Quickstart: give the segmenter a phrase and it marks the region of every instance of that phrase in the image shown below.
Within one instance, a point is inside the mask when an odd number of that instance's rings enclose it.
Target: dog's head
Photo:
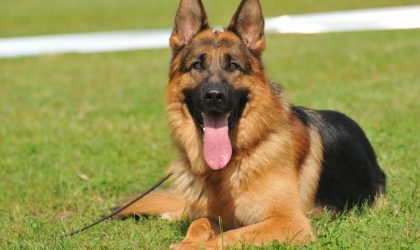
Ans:
[[[209,26],[204,8],[200,0],[181,0],[175,19],[175,25],[170,40],[170,46],[173,53],[170,72],[170,80],[167,90],[167,100],[170,123],[175,139],[187,153],[190,158],[204,158],[209,167],[216,170],[225,167],[229,162],[232,156],[232,149],[237,151],[256,142],[263,131],[269,125],[263,116],[270,117],[269,110],[263,110],[273,105],[266,104],[271,97],[271,90],[269,85],[266,81],[261,60],[261,55],[265,47],[264,32],[264,20],[259,0],[242,0],[228,27],[221,31],[214,31]],[[262,119],[252,115],[256,111]]]

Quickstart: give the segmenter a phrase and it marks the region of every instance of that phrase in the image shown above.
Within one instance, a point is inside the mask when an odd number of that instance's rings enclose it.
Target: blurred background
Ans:
[[[145,189],[162,176],[168,164],[177,154],[169,136],[163,103],[163,91],[168,79],[169,48],[149,50],[84,54],[76,53],[30,57],[0,59],[0,226],[0,248],[81,249],[89,248],[144,249],[168,249],[170,244],[181,240],[186,231],[187,224],[162,221],[156,218],[107,222],[71,239],[60,238],[63,232],[76,228],[107,212],[126,197]],[[419,182],[420,92],[420,30],[370,31],[314,34],[267,34],[267,50],[263,56],[269,77],[285,87],[286,95],[294,104],[320,109],[333,109],[341,111],[353,118],[363,127],[377,152],[380,165],[388,175],[387,204],[381,210],[353,211],[334,219],[326,215],[320,220],[312,221],[320,240],[312,247],[331,249],[416,249],[419,245]],[[86,32],[171,28],[178,2],[173,0],[82,0],[2,0],[0,7],[0,38]],[[293,1],[261,0],[266,18],[286,15],[395,6],[420,5],[419,0],[322,1],[300,0]],[[204,0],[210,23],[215,26],[226,26],[240,1]]]
[[[122,30],[148,28],[167,28],[171,26],[178,1],[172,0],[123,0],[119,1],[103,0],[60,0],[56,1],[52,0],[22,1],[3,0],[0,9],[0,37],[9,37],[14,36],[95,31]],[[316,2],[309,0],[286,1],[262,0],[265,17],[278,16],[288,14],[299,14],[330,11],[358,9],[392,6],[398,6],[419,4],[419,0],[397,0],[343,1],[325,0]],[[209,0],[205,2],[209,18],[213,25],[225,25],[231,18],[233,9],[238,5],[239,0],[224,1],[220,0]]]

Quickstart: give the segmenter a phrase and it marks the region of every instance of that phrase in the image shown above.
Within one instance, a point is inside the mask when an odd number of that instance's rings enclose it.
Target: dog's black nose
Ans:
[[[211,89],[204,94],[204,98],[205,102],[210,103],[220,103],[225,101],[226,99],[226,95],[218,89]]]
[[[223,84],[212,84],[204,87],[202,91],[202,103],[206,111],[218,111],[222,112],[225,108],[226,110],[228,96],[227,89]]]

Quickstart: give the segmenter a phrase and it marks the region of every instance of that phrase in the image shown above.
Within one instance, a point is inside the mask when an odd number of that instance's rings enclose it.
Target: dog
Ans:
[[[289,104],[282,95],[282,89],[267,79],[261,59],[265,47],[264,22],[261,6],[259,0],[242,0],[229,25],[220,32],[210,28],[204,7],[200,0],[181,0],[176,14],[174,28],[170,38],[172,57],[170,64],[170,78],[166,88],[166,107],[172,136],[181,156],[169,166],[169,172],[173,174],[172,187],[167,190],[154,192],[119,214],[121,218],[133,215],[154,215],[173,220],[193,219],[183,242],[172,245],[172,249],[213,249],[245,244],[265,245],[275,240],[284,243],[303,244],[317,240],[307,215],[321,207],[340,212],[366,203],[372,204],[377,196],[385,192],[386,177],[377,162],[374,150],[360,127],[343,113],[327,110],[318,111]]]

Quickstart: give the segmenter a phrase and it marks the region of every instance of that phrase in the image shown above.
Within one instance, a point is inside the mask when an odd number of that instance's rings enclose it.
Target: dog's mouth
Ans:
[[[184,91],[185,99],[188,109],[196,124],[201,130],[203,134],[203,154],[206,162],[211,169],[216,170],[224,168],[229,162],[232,156],[232,145],[229,135],[229,131],[236,127],[241,117],[246,104],[248,100],[248,95],[246,90],[234,90],[229,93],[229,101],[225,108],[221,109],[213,108],[209,109],[202,104],[201,100],[194,95],[194,91],[190,90],[191,91]]]
[[[232,155],[232,148],[229,136],[228,119],[229,115],[221,113],[215,112],[208,112],[202,114],[203,120],[203,151],[204,157],[207,163],[212,169],[217,170],[222,168],[226,166],[230,160]]]
[[[203,132],[205,129],[205,117],[218,117],[220,116],[226,118],[228,128],[232,128],[236,126],[236,124],[240,117],[239,116],[239,109],[237,109],[232,111],[225,113],[215,111],[211,111],[206,113],[201,112],[196,113],[193,117],[197,125],[203,128]],[[190,112],[192,115],[194,112],[193,113]]]

